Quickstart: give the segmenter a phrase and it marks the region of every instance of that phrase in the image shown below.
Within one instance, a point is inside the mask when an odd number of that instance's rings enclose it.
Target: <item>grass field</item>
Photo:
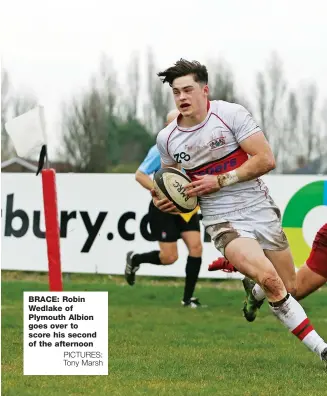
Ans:
[[[145,278],[139,279],[135,287],[126,286],[121,278],[110,278],[102,276],[73,276],[65,282],[65,291],[109,290],[109,376],[41,376],[35,377],[23,376],[22,291],[47,291],[47,280],[45,276],[14,274],[2,272],[2,396],[38,395],[46,396],[105,395],[221,395],[318,396],[327,395],[327,374],[317,356],[313,355],[274,318],[265,303],[256,322],[250,324],[244,320],[241,313],[243,295],[239,281],[201,282],[196,294],[209,307],[201,310],[185,309],[179,306],[183,285],[181,281],[167,281],[155,282]],[[306,298],[303,304],[317,331],[327,339],[327,287]]]

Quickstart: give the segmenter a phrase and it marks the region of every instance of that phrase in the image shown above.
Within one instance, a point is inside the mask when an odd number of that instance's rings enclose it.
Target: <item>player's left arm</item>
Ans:
[[[222,187],[226,185],[234,184],[233,179],[237,182],[241,182],[255,179],[267,173],[275,168],[275,158],[270,146],[262,131],[259,131],[240,142],[240,146],[250,157],[247,161],[238,168],[234,170],[218,176],[218,181],[221,186]]]
[[[199,196],[212,193],[220,190],[220,189],[237,183],[255,179],[267,173],[275,168],[275,160],[270,146],[263,133],[250,114],[244,107],[239,105],[236,111],[231,112],[230,117],[231,131],[240,147],[251,157],[236,169],[216,176],[212,175],[196,176],[196,180],[191,183],[187,186],[189,196]]]
[[[259,177],[267,173],[275,168],[275,161],[273,153],[269,144],[263,132],[250,113],[247,109],[239,105],[233,115],[231,129],[236,140],[239,145],[250,157],[248,160],[236,169],[221,175],[218,175],[217,179],[220,187],[224,187],[230,185],[240,182],[248,181]]]

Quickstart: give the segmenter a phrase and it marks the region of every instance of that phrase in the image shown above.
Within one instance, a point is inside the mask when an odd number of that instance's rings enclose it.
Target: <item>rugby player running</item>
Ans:
[[[161,158],[161,167],[182,166],[192,181],[187,187],[189,196],[198,196],[203,217],[203,223],[214,244],[224,257],[232,263],[238,271],[256,282],[263,289],[272,312],[290,331],[323,361],[327,361],[327,344],[315,331],[300,303],[292,297],[296,288],[296,275],[292,256],[286,236],[282,230],[280,211],[270,195],[268,189],[260,177],[275,168],[274,156],[262,130],[243,106],[219,100],[209,101],[208,73],[206,67],[198,62],[181,59],[158,75],[163,81],[171,86],[176,106],[181,114],[157,135],[157,144]],[[167,212],[176,211],[175,205],[167,199],[159,200],[152,189],[153,203],[161,210]]]

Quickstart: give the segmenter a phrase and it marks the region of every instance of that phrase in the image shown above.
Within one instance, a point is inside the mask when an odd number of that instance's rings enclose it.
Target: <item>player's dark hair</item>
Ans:
[[[179,59],[174,65],[163,71],[157,74],[161,79],[163,83],[169,82],[167,83],[172,86],[173,81],[177,78],[192,74],[196,82],[204,84],[208,84],[208,72],[206,66],[202,65],[197,61],[188,61],[184,59]]]

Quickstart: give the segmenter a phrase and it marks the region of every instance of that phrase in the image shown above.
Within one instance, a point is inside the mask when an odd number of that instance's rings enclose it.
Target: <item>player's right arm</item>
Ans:
[[[179,169],[179,165],[169,154],[167,147],[167,140],[165,130],[159,133],[157,137],[157,147],[159,151],[161,160],[161,168],[173,167],[174,168]],[[179,213],[176,207],[170,200],[166,199],[159,200],[153,188],[151,192],[153,198],[153,202],[156,207],[162,211],[170,213],[174,212],[175,214]]]

